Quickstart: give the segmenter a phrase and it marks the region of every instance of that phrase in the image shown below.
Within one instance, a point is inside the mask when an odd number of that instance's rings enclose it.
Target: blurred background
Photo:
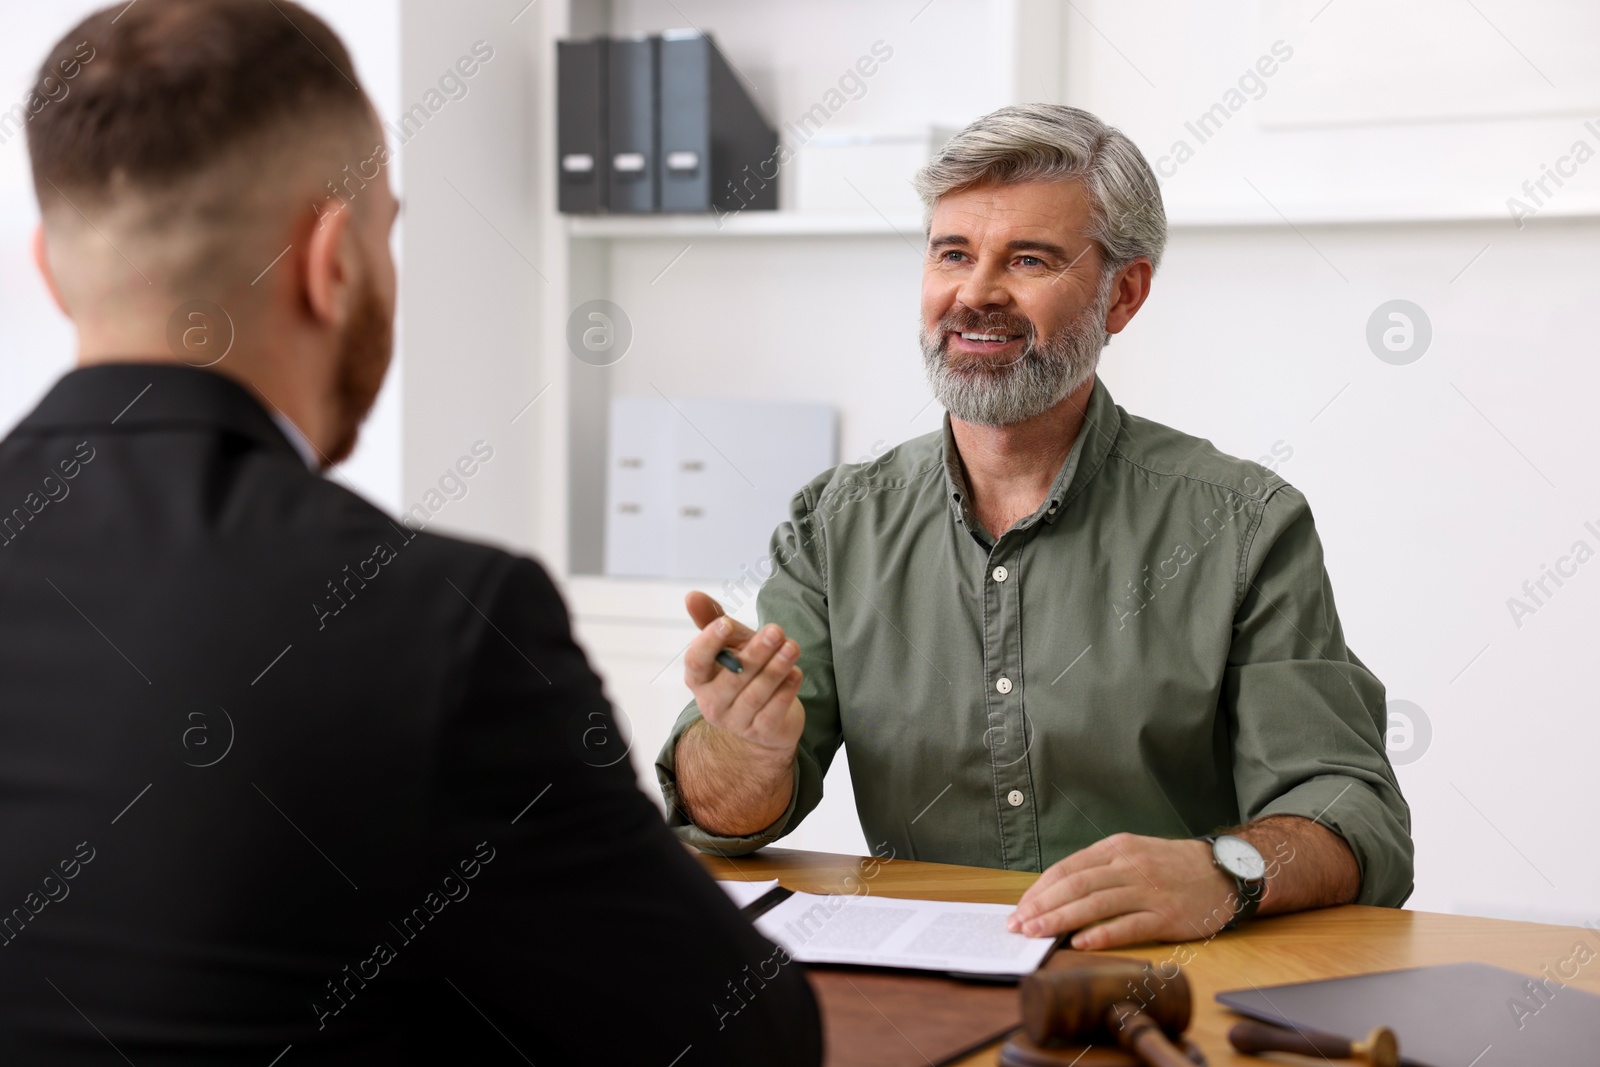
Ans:
[[[1172,228],[1150,301],[1106,352],[1101,375],[1120,404],[1274,468],[1312,501],[1349,643],[1389,687],[1391,753],[1414,816],[1418,909],[1573,923],[1600,919],[1600,858],[1587,827],[1600,811],[1600,492],[1595,329],[1600,249],[1600,7],[1577,0],[1064,0],[306,0],[342,34],[390,132],[389,178],[403,198],[398,360],[354,458],[332,475],[398,516],[536,554],[563,584],[582,639],[628,724],[640,782],[657,798],[651,762],[682,705],[683,591],[703,587],[751,621],[771,529],[810,466],[861,460],[939,426],[915,345],[922,226],[908,178],[945,132],[1005,103],[1040,100],[1084,106],[1131,135],[1158,171]],[[709,34],[780,143],[777,209],[685,214],[562,214],[556,42],[687,29]],[[97,3],[4,1],[0,87],[0,428],[10,428],[72,362],[73,338],[35,275],[27,247],[37,217],[17,103],[48,46]],[[823,804],[785,845],[865,853],[842,758]],[[732,531],[711,555],[642,560],[626,551],[627,522],[648,524],[655,508],[687,544],[699,529]],[[677,474],[638,481],[664,458]]]

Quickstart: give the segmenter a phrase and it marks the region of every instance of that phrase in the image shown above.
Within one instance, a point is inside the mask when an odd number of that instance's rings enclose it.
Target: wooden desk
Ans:
[[[1194,1020],[1189,1032],[1214,1067],[1259,1067],[1273,1061],[1236,1055],[1226,1041],[1226,1032],[1238,1018],[1213,1000],[1218,991],[1424,965],[1469,961],[1486,962],[1534,976],[1570,956],[1577,941],[1600,949],[1600,932],[1579,928],[1358,906],[1349,906],[1255,921],[1207,942],[1188,943],[1193,959],[1183,967],[1194,993]],[[700,857],[715,878],[751,880],[777,878],[785,888],[816,893],[861,892],[884,896],[1014,904],[1037,876],[1028,873],[900,860],[874,861],[853,856],[769,849],[740,859]],[[1180,946],[1155,944],[1114,950],[1115,954],[1166,962]],[[1600,994],[1600,966],[1585,967],[1567,984]],[[996,1064],[998,1052],[994,1048],[960,1061],[964,1067]],[[1312,1062],[1287,1058],[1277,1062]]]

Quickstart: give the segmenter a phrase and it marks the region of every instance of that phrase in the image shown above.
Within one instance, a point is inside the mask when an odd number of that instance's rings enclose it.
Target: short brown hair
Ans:
[[[370,114],[346,47],[326,23],[291,0],[144,0],[130,5],[121,0],[81,21],[54,46],[40,69],[38,85],[74,60],[82,66],[68,93],[39,110],[29,121],[28,139],[36,190],[52,185],[93,199],[124,183],[135,189],[160,189],[206,169],[246,142],[302,119],[331,112],[356,118]],[[80,49],[85,41],[94,51],[86,61]]]

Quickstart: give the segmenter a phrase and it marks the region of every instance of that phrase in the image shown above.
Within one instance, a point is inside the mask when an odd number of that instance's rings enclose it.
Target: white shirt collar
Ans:
[[[269,415],[311,471],[320,474],[321,466],[316,449],[309,440],[294,423],[280,412],[272,410]]]

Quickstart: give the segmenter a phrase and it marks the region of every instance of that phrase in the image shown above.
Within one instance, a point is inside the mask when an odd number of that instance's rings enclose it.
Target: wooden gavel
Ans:
[[[1191,1016],[1191,995],[1186,977],[1179,971],[1170,978],[1163,977],[1141,960],[1099,957],[1071,967],[1041,971],[1022,980],[1020,993],[1024,1026],[1029,1039],[1041,1047],[1055,1043],[1119,1044],[1150,1067],[1194,1067],[1194,1062],[1170,1040],[1188,1027]]]
[[[1289,1052],[1338,1059],[1352,1059],[1372,1067],[1399,1067],[1400,1062],[1397,1037],[1392,1030],[1382,1027],[1373,1030],[1365,1040],[1352,1041],[1332,1035],[1287,1029],[1249,1021],[1236,1024],[1228,1033],[1229,1041],[1240,1052],[1255,1055],[1264,1052]]]

